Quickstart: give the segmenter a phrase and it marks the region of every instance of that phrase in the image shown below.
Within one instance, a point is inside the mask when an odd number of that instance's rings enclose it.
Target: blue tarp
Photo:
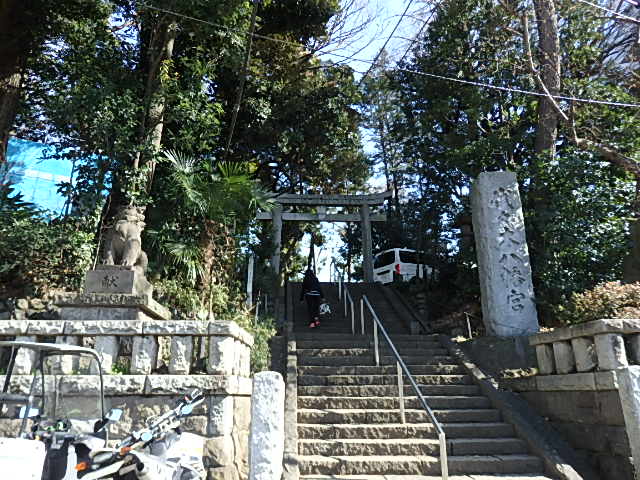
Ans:
[[[10,137],[7,154],[8,173],[5,173],[11,183],[15,185],[15,189],[23,195],[23,200],[36,204],[39,208],[60,214],[64,211],[66,198],[57,192],[59,183],[71,181],[73,169],[73,161],[66,159],[50,158],[56,152],[52,146],[40,143]]]

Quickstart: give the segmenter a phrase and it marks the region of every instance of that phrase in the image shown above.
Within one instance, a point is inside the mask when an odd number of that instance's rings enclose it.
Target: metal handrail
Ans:
[[[354,302],[349,290],[345,284],[343,287],[344,297],[344,317],[347,318],[348,316],[348,308],[350,305],[351,315],[351,329],[352,335],[355,335],[355,311]]]
[[[436,418],[432,410],[428,405],[417,384],[411,373],[399,354],[396,348],[382,324],[366,295],[362,295],[361,300],[361,318],[364,319],[364,311],[363,304],[365,304],[372,316],[374,333],[374,349],[376,366],[380,366],[380,360],[378,340],[378,328],[381,331],[384,338],[390,347],[396,359],[398,379],[399,397],[399,407],[402,423],[406,423],[404,412],[404,388],[402,378],[402,372],[406,375],[423,408],[427,413],[437,432],[440,446],[441,478],[444,480],[448,480],[448,466],[446,442],[446,435],[440,423]]]

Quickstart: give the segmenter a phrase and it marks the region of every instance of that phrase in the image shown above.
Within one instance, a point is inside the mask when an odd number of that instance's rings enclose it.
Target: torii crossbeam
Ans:
[[[366,195],[308,195],[283,194],[274,198],[277,204],[271,212],[258,212],[257,220],[273,220],[273,237],[276,248],[271,261],[274,271],[279,275],[280,267],[282,221],[291,221],[362,222],[363,266],[365,282],[373,282],[373,264],[372,245],[371,222],[386,221],[386,214],[370,215],[370,207],[383,204],[385,200],[391,197],[392,191],[382,193]],[[326,207],[350,207],[359,206],[359,214],[348,214],[326,213]],[[293,205],[307,207],[316,207],[316,213],[293,212],[284,210],[284,205]]]

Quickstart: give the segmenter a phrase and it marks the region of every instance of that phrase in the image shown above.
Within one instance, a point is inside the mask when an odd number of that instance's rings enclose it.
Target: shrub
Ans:
[[[50,221],[38,216],[26,217],[19,215],[3,217],[4,222],[0,226],[0,295],[16,296],[44,294],[53,289],[75,290],[81,286],[85,273],[90,267],[94,246],[93,242],[94,234],[86,231],[88,222],[85,218],[71,218]]]
[[[574,293],[568,305],[558,309],[558,319],[565,324],[576,324],[604,318],[640,318],[640,283],[624,284],[617,282],[606,282],[598,285],[592,289],[581,293]]]

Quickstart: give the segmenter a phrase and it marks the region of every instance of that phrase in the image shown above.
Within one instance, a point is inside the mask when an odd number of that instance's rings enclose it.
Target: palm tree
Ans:
[[[200,288],[207,296],[207,310],[211,314],[215,287],[228,281],[234,257],[237,252],[236,234],[245,232],[255,217],[257,209],[271,209],[272,203],[270,196],[251,175],[251,163],[198,161],[194,158],[174,151],[165,151],[165,158],[172,165],[171,182],[181,196],[185,206],[202,219],[202,223],[196,252],[187,246],[173,242],[167,250],[175,260],[183,263],[192,279],[198,277]]]

